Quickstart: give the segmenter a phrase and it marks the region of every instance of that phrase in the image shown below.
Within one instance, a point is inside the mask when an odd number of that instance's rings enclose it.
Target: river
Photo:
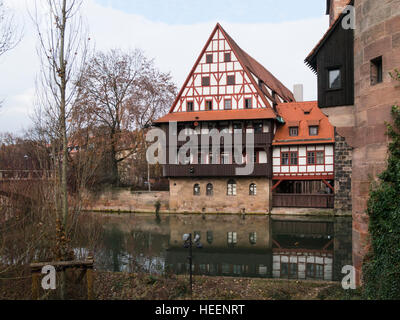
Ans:
[[[75,244],[77,256],[83,257],[92,251],[95,259],[95,266],[97,270],[117,272],[136,272],[141,271],[154,274],[170,272],[177,274],[187,274],[189,270],[188,258],[190,249],[184,248],[183,234],[190,233],[200,236],[200,244],[193,247],[193,273],[197,275],[273,278],[307,279],[331,281],[339,281],[343,276],[341,272],[343,266],[352,264],[352,221],[350,217],[273,216],[207,215],[172,215],[162,216],[158,221],[153,215],[137,214],[112,215],[97,213],[88,213],[85,218],[86,223],[82,224],[83,233],[92,233],[90,220],[94,220],[103,227],[94,247],[89,248],[86,239]]]

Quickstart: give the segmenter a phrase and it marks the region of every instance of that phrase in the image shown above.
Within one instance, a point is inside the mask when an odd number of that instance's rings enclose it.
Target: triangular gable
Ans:
[[[193,104],[193,111],[203,111],[207,110],[207,105],[211,102],[213,110],[225,110],[225,100],[231,100],[232,110],[243,109],[246,101],[251,100],[251,108],[264,108],[270,110],[270,118],[275,118],[276,115],[272,107],[276,104],[283,101],[288,102],[294,100],[292,93],[286,88],[264,68],[259,63],[251,72],[249,69],[249,60],[254,60],[243,51],[237,45],[223,29],[219,24],[217,24],[202,51],[178,95],[169,113],[187,111],[188,103]],[[233,85],[227,83],[229,76],[235,76],[235,82]],[[225,53],[231,53],[231,62],[225,62]],[[208,78],[210,84],[203,86],[203,78]],[[264,77],[260,77],[259,71],[263,68]],[[206,60],[208,55],[212,55],[212,62]],[[264,87],[265,86],[271,89],[271,95]],[[265,76],[266,74],[270,76],[269,78]],[[274,84],[270,85],[271,80]]]

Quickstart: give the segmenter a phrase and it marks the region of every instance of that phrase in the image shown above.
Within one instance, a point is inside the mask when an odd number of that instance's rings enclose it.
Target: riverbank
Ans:
[[[163,191],[150,192],[144,191],[132,191],[126,188],[106,190],[97,194],[88,194],[88,202],[85,207],[85,211],[94,212],[100,212],[112,214],[131,213],[131,214],[140,213],[155,214],[155,205],[158,203],[160,207],[159,214],[165,215],[174,214],[203,214],[204,213],[195,210],[189,209],[182,211],[171,210],[169,206],[169,191]],[[342,216],[351,216],[351,212],[343,212],[339,210],[318,208],[273,208],[271,211],[267,209],[263,212],[257,212],[245,211],[246,215],[273,215],[288,215],[311,216],[323,216],[327,217]],[[221,209],[216,211],[210,210],[205,210],[204,215],[235,215],[243,213],[241,208],[236,213]]]
[[[193,276],[193,300],[200,300],[344,300],[361,299],[360,291],[346,291],[342,289],[340,283],[332,282],[303,281],[275,279],[240,278],[220,277]],[[137,274],[102,272],[95,272],[95,295],[97,300],[184,300],[191,299],[188,284],[188,276],[153,276],[145,274]]]

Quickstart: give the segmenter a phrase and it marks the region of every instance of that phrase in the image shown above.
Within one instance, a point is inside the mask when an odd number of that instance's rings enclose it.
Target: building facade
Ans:
[[[334,208],[334,176],[335,172],[334,135],[334,129],[327,118],[318,107],[317,102],[298,102],[294,103],[287,103],[278,105],[277,110],[286,123],[278,126],[273,142],[273,188],[273,207],[312,208]]]
[[[323,38],[305,60],[318,75],[318,88],[321,108],[335,127],[336,145],[336,159],[342,158],[340,165],[336,163],[342,170],[335,175],[336,198],[345,200],[347,194],[352,194],[351,205],[345,205],[342,210],[351,210],[353,218],[353,262],[357,272],[357,279],[360,284],[363,258],[369,250],[367,204],[371,184],[384,169],[386,165],[388,138],[385,134],[386,130],[385,122],[392,121],[390,111],[392,106],[400,103],[399,82],[391,78],[390,73],[400,67],[400,1],[383,0],[379,1],[363,0],[342,1],[330,0],[326,11],[330,16],[330,27]],[[343,28],[343,20],[351,18],[355,23],[354,28]],[[353,5],[355,16],[351,17],[352,11],[342,10],[348,5]]]
[[[261,213],[269,213],[271,208],[272,160],[272,140],[277,128],[277,122],[282,121],[277,114],[277,104],[294,102],[294,95],[285,86],[260,64],[241,49],[218,23],[213,31],[168,114],[154,123],[167,133],[167,163],[164,167],[164,176],[170,179],[170,210],[178,212]],[[194,151],[189,153],[187,159],[177,161],[170,159],[170,151],[176,152],[185,145],[188,139],[200,142]],[[251,161],[254,165],[253,171],[244,174],[238,173],[238,169],[246,167]],[[209,147],[213,141],[212,133],[217,133],[216,142],[220,150],[216,151]],[[247,150],[247,133],[253,136],[252,150]],[[233,145],[238,149],[236,157],[234,152]],[[176,123],[175,129],[170,123]]]

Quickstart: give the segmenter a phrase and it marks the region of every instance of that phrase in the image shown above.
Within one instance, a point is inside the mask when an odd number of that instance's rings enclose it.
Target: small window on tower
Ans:
[[[207,54],[206,57],[206,63],[209,64],[213,63],[213,55],[211,54]]]
[[[371,60],[371,85],[375,85],[382,82],[383,80],[383,69],[382,56],[379,57],[373,60]]]
[[[232,53],[228,52],[224,54],[224,62],[231,62],[231,54]]]
[[[227,85],[235,85],[235,75],[228,75],[227,78]]]
[[[187,111],[190,112],[194,111],[193,108],[194,110],[193,101],[188,101],[187,104]]]
[[[328,75],[329,73],[329,89],[341,89],[342,85],[341,74],[341,70],[338,68],[334,69],[329,70]]]
[[[202,77],[202,86],[210,86],[210,77]]]
[[[213,105],[212,100],[207,100],[206,103],[206,111],[212,111],[213,109]]]
[[[246,100],[245,98],[245,108],[247,109],[251,109],[252,107],[252,100],[251,98],[247,98]]]

